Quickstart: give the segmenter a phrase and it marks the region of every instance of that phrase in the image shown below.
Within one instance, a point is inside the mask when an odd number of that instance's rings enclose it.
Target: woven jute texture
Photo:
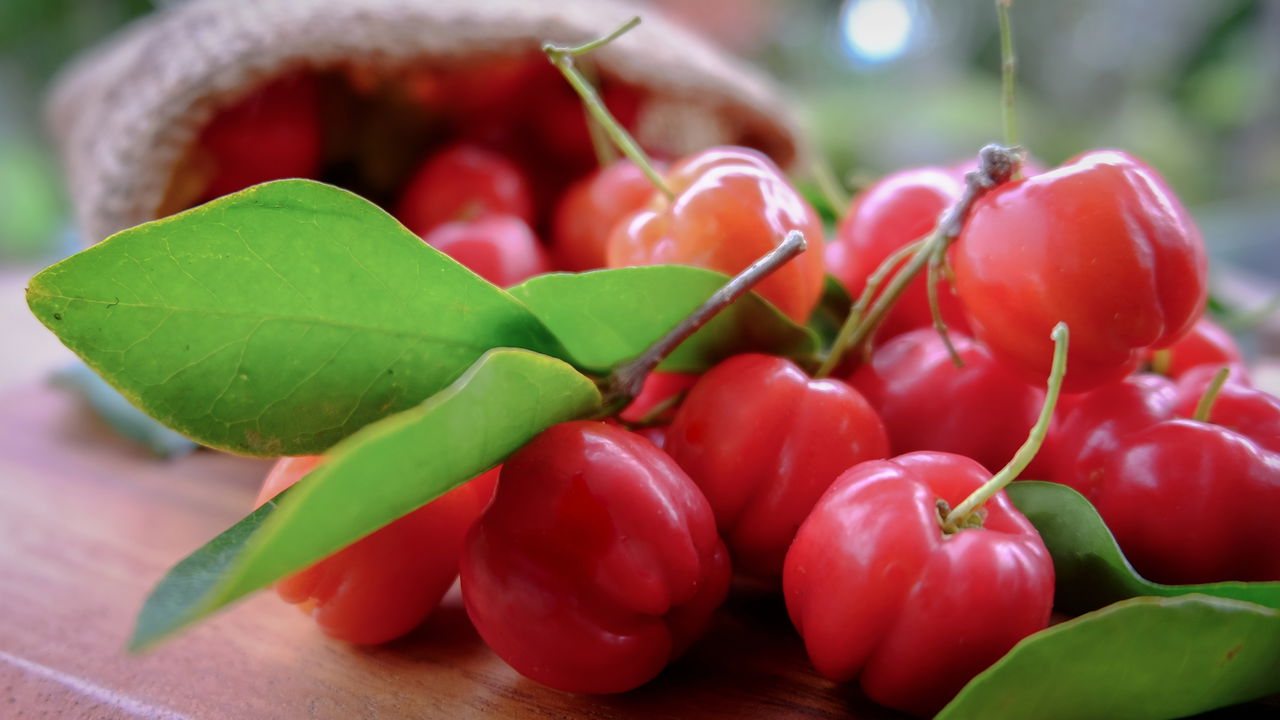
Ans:
[[[761,149],[786,168],[799,154],[797,133],[774,89],[758,74],[642,6],[610,0],[186,0],[144,18],[77,60],[55,83],[47,116],[63,158],[80,229],[91,242],[154,217],[181,156],[214,112],[272,76],[302,68],[357,64],[378,68],[400,67],[416,62],[465,63],[469,58],[535,51],[546,40],[575,44],[602,35],[638,13],[645,19],[641,26],[592,55],[601,72],[648,89],[653,94],[639,122],[638,139],[684,153],[718,143],[747,143]]]

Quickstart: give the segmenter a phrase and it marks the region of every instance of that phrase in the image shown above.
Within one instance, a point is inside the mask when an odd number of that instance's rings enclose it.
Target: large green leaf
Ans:
[[[127,230],[38,274],[26,293],[33,313],[69,347],[135,404],[169,426],[205,444],[235,452],[259,455],[318,453],[368,423],[417,404],[451,382],[488,349],[502,345],[563,354],[546,329],[516,300],[431,248],[376,206],[342,189],[306,180],[287,180],[253,187],[184,213]]]
[[[140,615],[130,647],[140,648],[281,577],[306,567],[496,465],[548,426],[598,412],[602,400],[593,382],[560,360],[522,350],[500,349],[487,353],[455,383],[417,407],[372,424],[332,448],[327,461],[279,499],[253,513],[179,563],[155,588]]]
[[[1061,611],[1075,613],[1098,608],[1121,599],[1146,595],[1167,597],[1195,593],[1242,600],[1280,609],[1280,582],[1227,582],[1191,585],[1163,585],[1143,579],[1124,557],[1113,536],[1091,503],[1072,488],[1057,483],[1018,481],[1005,489],[1017,507],[1037,528],[1054,559],[1056,579],[1055,606]]]
[[[555,274],[535,277],[509,290],[552,330],[578,365],[603,374],[620,362],[636,357],[688,315],[729,280],[725,275],[710,270],[681,266],[652,266],[603,270],[578,274]],[[679,347],[659,367],[667,372],[700,373],[732,354],[756,351],[804,359],[818,351],[816,334],[796,324],[756,294],[747,295],[722,312]]]
[[[1252,700],[1280,691],[1280,612],[1252,603],[1201,595],[1188,595],[1174,598],[1140,597],[1126,600],[1050,628],[1024,639],[999,661],[972,680],[934,720],[1098,720],[1167,720]]]

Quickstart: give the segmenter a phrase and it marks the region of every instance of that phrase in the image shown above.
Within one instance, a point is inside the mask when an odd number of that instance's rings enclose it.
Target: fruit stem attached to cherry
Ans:
[[[762,280],[808,247],[803,233],[793,230],[788,233],[782,242],[731,279],[688,316],[639,356],[616,367],[603,385],[605,414],[610,415],[624,407],[639,393],[645,379],[672,351],[720,312],[749,291]]]
[[[950,338],[948,327],[943,317],[938,292],[938,286],[941,280],[942,269],[946,267],[945,247],[940,252],[936,252],[930,259],[927,268],[926,293],[934,330],[939,336],[954,366],[958,368],[964,367],[964,362]]]
[[[1032,461],[1042,446],[1052,421],[1066,371],[1069,336],[1068,326],[1063,322],[1059,322],[1052,331],[1051,336],[1055,345],[1051,369],[1043,406],[1040,415],[1025,441],[1008,464],[942,518],[942,531],[950,535],[962,528],[971,526],[971,516],[990,498],[1018,477]]]
[[[1208,423],[1211,412],[1223,386],[1229,377],[1231,368],[1224,366],[1216,373],[1198,402],[1192,416],[1193,421]]]
[[[838,365],[846,352],[856,349],[869,340],[908,285],[935,256],[941,257],[959,234],[969,210],[976,200],[990,190],[1012,178],[1022,163],[1022,152],[1020,148],[989,144],[979,152],[979,168],[966,174],[966,187],[960,198],[942,214],[933,230],[919,241],[910,245],[916,249],[905,265],[894,274],[888,286],[864,314],[856,305],[840,329],[831,349],[815,376],[821,378],[829,375]],[[878,267],[872,277],[880,276],[903,259],[895,252]],[[867,289],[859,299],[859,304],[874,291],[869,281]],[[945,325],[935,320],[935,326],[945,333]]]
[[[1005,145],[1012,147],[1018,144],[1015,110],[1015,86],[1016,58],[1012,36],[1011,21],[1009,11],[1013,0],[995,0],[999,26],[1001,48],[1002,104],[1003,136]]]
[[[606,45],[640,24],[640,18],[635,16],[608,35],[578,46],[561,46],[545,42],[541,48],[550,61],[564,76],[581,98],[587,110],[623,154],[640,168],[657,189],[669,199],[674,199],[674,195],[637,142],[608,110],[598,92],[575,65],[574,58]]]

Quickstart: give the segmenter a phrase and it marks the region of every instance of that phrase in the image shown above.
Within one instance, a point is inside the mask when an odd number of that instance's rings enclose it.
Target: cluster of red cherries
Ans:
[[[362,645],[387,641],[411,630],[436,606],[459,572],[467,613],[488,645],[520,673],[571,693],[617,693],[647,683],[696,639],[727,595],[733,574],[780,590],[815,668],[836,681],[859,679],[868,697],[889,707],[929,715],[1022,638],[1048,626],[1054,594],[1054,563],[1034,527],[990,481],[1001,473],[1068,484],[1093,502],[1135,567],[1152,581],[1280,580],[1280,544],[1272,512],[1280,505],[1280,401],[1252,387],[1231,336],[1204,318],[1207,262],[1200,236],[1177,198],[1155,171],[1122,151],[1092,151],[1049,171],[994,176],[980,168],[918,168],[891,175],[858,195],[829,242],[814,210],[769,158],[746,148],[716,147],[672,162],[656,187],[637,164],[621,159],[578,180],[558,199],[546,244],[537,239],[534,194],[519,165],[490,146],[463,142],[434,152],[411,179],[393,211],[427,242],[501,287],[543,272],[679,263],[736,274],[798,230],[810,246],[754,288],[796,323],[811,318],[830,273],[856,296],[902,270],[945,212],[964,201],[961,224],[932,260],[942,271],[912,278],[884,318],[860,347],[834,347],[817,375],[788,359],[758,354],[733,356],[699,377],[652,374],[632,404],[611,420],[570,422],[547,429],[498,467],[276,586],[282,598],[304,606],[328,635]],[[1064,321],[1072,332],[1061,396],[1032,464],[1007,468],[1058,388],[1046,384],[1056,352],[1050,331]],[[321,458],[280,459],[261,490],[262,502],[302,478]]]

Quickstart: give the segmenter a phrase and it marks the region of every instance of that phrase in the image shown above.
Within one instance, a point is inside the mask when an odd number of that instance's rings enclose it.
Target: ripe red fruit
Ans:
[[[666,184],[675,195],[674,201],[657,192],[649,206],[618,223],[609,240],[606,258],[610,267],[665,264],[686,264],[736,274],[782,242],[789,231],[801,230],[810,247],[754,288],[795,321],[804,323],[818,302],[822,289],[824,266],[821,250],[822,227],[817,215],[768,158],[752,149],[719,146],[689,157],[674,165],[666,176]]]
[[[964,181],[951,170],[928,167],[902,171],[886,177],[855,197],[846,216],[839,226],[836,237],[825,249],[827,269],[856,297],[862,292],[870,275],[898,249],[925,236],[935,227],[941,214],[958,200],[964,191]],[[891,338],[914,329],[932,326],[932,316],[928,302],[926,278],[924,273],[911,282],[885,319],[878,332],[879,338]],[[953,329],[966,333],[968,326],[961,303],[945,280],[939,283],[937,294],[944,321]]]
[[[514,216],[494,215],[467,221],[458,221],[445,223],[428,232],[423,238],[426,243],[446,254],[490,282],[504,288],[518,284],[529,278],[550,271],[550,264],[545,251],[525,222]]]
[[[496,500],[468,536],[461,566],[463,596],[470,617],[487,644],[517,671],[538,682],[569,692],[612,693],[630,690],[653,678],[700,634],[727,593],[730,573],[726,550],[715,531],[714,518],[701,493],[669,457],[645,439],[610,424],[581,421],[556,425],[539,435],[505,462]]]
[[[1195,323],[1187,334],[1164,350],[1167,356],[1157,369],[1158,373],[1174,378],[1180,378],[1192,369],[1205,365],[1214,366],[1214,372],[1220,366],[1231,365],[1236,371],[1236,376],[1241,379],[1248,377],[1239,347],[1229,332],[1208,318],[1203,317]],[[1154,366],[1157,360],[1152,356],[1151,360]]]
[[[377,644],[392,640],[414,629],[436,607],[457,576],[459,559],[465,534],[492,498],[499,471],[495,468],[317,563],[276,583],[276,590],[280,597],[307,612],[327,636],[357,644]],[[300,480],[323,460],[322,456],[282,457],[267,476],[256,504],[260,505]]]
[[[993,357],[985,347],[960,334],[949,335],[965,367],[956,367],[939,335],[928,327],[900,335],[877,348],[870,359],[853,374],[850,381],[874,407],[888,430],[891,451],[898,454],[922,450],[944,451],[970,457],[994,473],[1011,460],[1037,418],[1044,403],[1045,390],[1030,385]],[[1035,478],[1043,470],[1035,461],[1024,474]]]
[[[472,220],[491,215],[512,215],[530,224],[533,220],[533,206],[527,181],[518,167],[503,156],[474,145],[458,144],[433,155],[418,169],[409,181],[393,214],[408,228],[421,236],[446,222]]]
[[[1197,228],[1172,192],[1154,171],[1134,158],[1117,151],[1095,151],[1079,157],[1057,169],[996,188],[976,201],[952,253],[957,288],[977,337],[1032,382],[1040,382],[1050,366],[1052,345],[1045,339],[1056,322],[1066,321],[1074,330],[1064,389],[1079,393],[1117,379],[1136,368],[1148,349],[1166,347],[1184,335],[1199,316],[1207,296],[1205,251]]]
[[[313,178],[319,175],[322,141],[319,106],[319,86],[311,75],[292,75],[273,80],[233,105],[218,111],[197,139],[197,166],[208,178],[202,197],[202,202],[266,181],[285,178]]]
[[[656,192],[652,183],[634,163],[624,159],[596,171],[573,184],[562,197],[556,209],[552,238],[552,251],[558,269],[576,272],[606,267],[606,243],[613,228],[623,218],[642,209]]]
[[[883,424],[863,396],[840,380],[811,378],[791,361],[772,356],[750,354],[731,357],[702,376],[689,393],[668,430],[665,448],[706,495],[738,571],[772,582],[780,581],[784,557],[796,531],[820,496],[840,473],[858,462],[887,456],[889,445]]]
[[[922,716],[934,714],[977,674],[1001,657],[1020,639],[1047,626],[1054,593],[1053,563],[1036,530],[1014,507],[1002,490],[986,502],[981,527],[967,527],[950,534],[943,533],[937,505],[939,498],[954,507],[992,476],[971,459],[947,453],[920,452],[854,466],[836,480],[803,523],[787,556],[783,582],[788,611],[818,672],[840,683],[858,678],[866,695],[880,704]]]
[[[1151,375],[1139,375],[1089,393],[1065,418],[1060,428],[1053,479],[1077,489],[1093,503],[1135,569],[1150,580],[1167,583],[1280,580],[1280,535],[1272,513],[1280,504],[1280,400],[1230,380],[1223,386],[1206,423],[1190,419],[1205,389],[1206,375],[1198,386]]]

